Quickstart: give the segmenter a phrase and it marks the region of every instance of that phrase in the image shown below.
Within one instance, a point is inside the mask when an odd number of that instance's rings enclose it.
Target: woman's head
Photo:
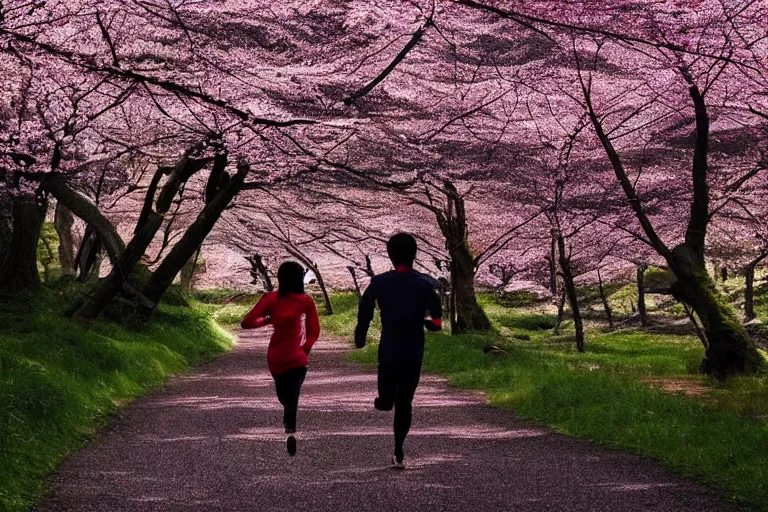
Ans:
[[[278,281],[278,296],[284,296],[291,292],[300,294],[304,293],[304,269],[300,264],[292,261],[288,261],[280,265],[277,275]]]

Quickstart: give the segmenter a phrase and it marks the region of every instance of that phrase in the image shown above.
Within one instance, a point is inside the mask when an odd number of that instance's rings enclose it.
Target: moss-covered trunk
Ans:
[[[702,372],[721,379],[733,374],[754,373],[760,370],[764,365],[764,361],[731,306],[717,289],[702,260],[696,257],[696,252],[685,244],[681,244],[673,250],[671,266],[677,280],[672,286],[672,292],[675,298],[687,304],[694,310],[701,321],[708,343],[701,365]]]
[[[456,317],[455,324],[457,333],[472,331],[487,331],[491,329],[490,321],[477,301],[474,283],[475,274],[474,267],[474,259],[465,240],[455,243],[449,239],[449,250],[452,262],[452,270],[454,286],[452,290]]]

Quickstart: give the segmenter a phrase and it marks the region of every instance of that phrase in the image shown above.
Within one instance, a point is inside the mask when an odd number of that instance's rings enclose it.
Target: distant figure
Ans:
[[[360,301],[357,326],[355,330],[355,344],[359,349],[365,346],[367,333],[377,302],[380,310],[382,330],[378,354],[378,396],[374,402],[375,409],[386,411],[395,409],[394,422],[395,448],[391,466],[396,469],[404,469],[404,443],[411,425],[413,398],[420,379],[425,342],[424,327],[433,332],[441,330],[441,304],[431,279],[412,269],[417,251],[416,239],[407,233],[398,233],[387,242],[387,251],[395,270],[373,277]],[[425,311],[431,318],[425,319]]]
[[[316,276],[312,270],[308,269],[307,269],[304,276],[303,281],[304,285],[306,285],[313,284],[316,280]]]
[[[286,262],[279,267],[277,275],[278,281],[278,290],[265,294],[241,322],[241,327],[247,329],[273,325],[274,331],[271,337],[267,353],[267,364],[274,380],[278,399],[284,408],[284,419],[285,433],[289,434],[286,444],[289,455],[295,455],[297,447],[295,436],[297,425],[297,412],[300,393],[307,371],[308,356],[320,333],[319,319],[314,301],[304,291],[304,269],[296,262]]]

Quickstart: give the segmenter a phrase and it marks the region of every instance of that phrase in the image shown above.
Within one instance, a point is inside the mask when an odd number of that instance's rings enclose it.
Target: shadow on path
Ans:
[[[715,492],[674,475],[649,459],[594,447],[589,443],[533,427],[503,410],[487,407],[482,394],[448,389],[442,380],[425,375],[416,396],[413,428],[406,446],[407,472],[393,472],[388,465],[393,446],[390,414],[373,410],[376,374],[344,360],[345,343],[324,338],[315,345],[300,403],[299,424],[299,453],[292,459],[285,452],[280,409],[266,365],[267,332],[242,332],[237,349],[187,376],[175,379],[160,391],[127,407],[103,434],[101,441],[73,455],[49,481],[50,495],[39,511],[315,511],[470,511],[475,512],[561,510],[586,511],[736,511]]]

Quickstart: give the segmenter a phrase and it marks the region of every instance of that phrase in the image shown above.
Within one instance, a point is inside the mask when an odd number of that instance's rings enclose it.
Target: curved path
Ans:
[[[310,511],[314,512],[349,511],[568,511],[736,511],[713,491],[674,475],[646,458],[598,448],[589,443],[553,433],[518,420],[512,413],[486,406],[482,394],[448,389],[442,380],[425,375],[416,397],[414,425],[406,447],[408,470],[400,473],[387,468],[392,447],[391,414],[374,411],[375,374],[343,359],[348,348],[343,342],[323,339],[315,347],[299,410],[299,452],[293,459],[286,455],[280,426],[281,414],[265,364],[266,333],[243,333],[237,349],[185,376],[173,380],[156,394],[138,400],[121,412],[98,442],[73,455],[49,481],[50,494],[40,511]]]

